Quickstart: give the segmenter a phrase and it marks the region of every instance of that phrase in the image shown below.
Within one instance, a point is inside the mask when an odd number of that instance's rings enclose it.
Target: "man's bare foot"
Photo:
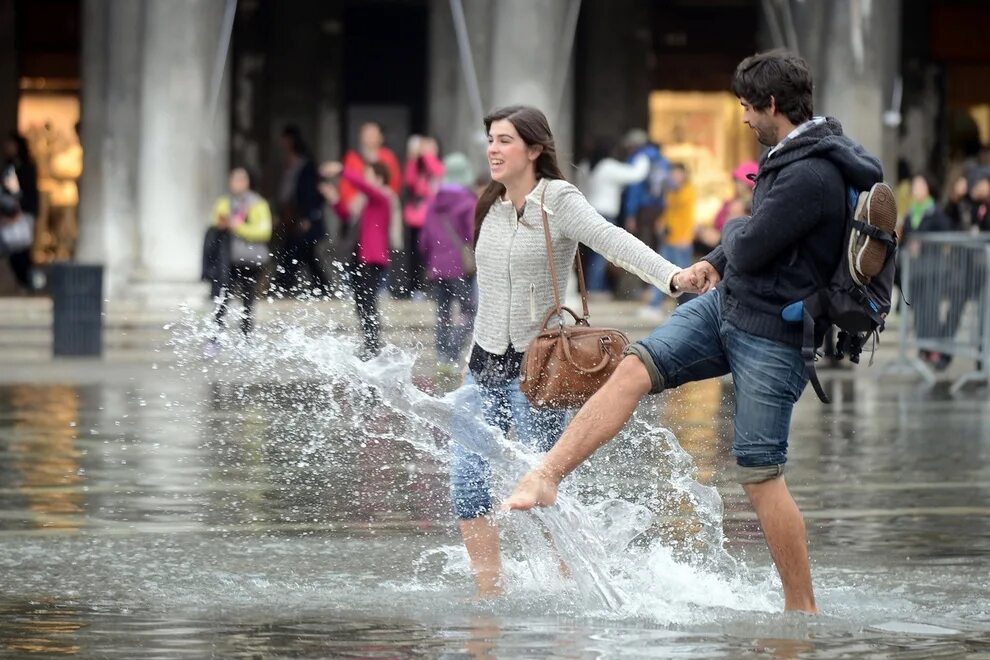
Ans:
[[[528,510],[534,507],[544,507],[551,506],[555,503],[557,496],[557,483],[538,469],[534,469],[527,473],[520,481],[512,493],[503,503],[501,509],[506,510]]]
[[[483,588],[479,587],[472,599],[475,602],[488,602],[500,598],[504,593],[501,586],[493,586],[495,587]]]

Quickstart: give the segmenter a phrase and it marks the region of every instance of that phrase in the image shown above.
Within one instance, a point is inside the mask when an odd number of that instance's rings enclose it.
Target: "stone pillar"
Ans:
[[[901,0],[844,0],[830,3],[826,12],[815,2],[803,8],[798,2],[796,24],[799,51],[809,60],[816,77],[816,114],[834,115],[842,122],[846,133],[882,160],[887,178],[892,182],[896,175],[897,129],[883,124],[884,112],[889,109],[895,79],[899,73],[900,50]],[[802,20],[801,11],[810,14]]]
[[[449,0],[433,0],[430,7],[429,132],[438,137],[446,152],[460,151],[469,156],[478,173],[487,168],[485,154],[487,142],[483,132],[482,117],[472,105],[463,69]],[[482,114],[487,112],[494,106],[489,94],[492,62],[491,56],[493,3],[464,1],[463,5],[473,60],[482,94]]]
[[[16,23],[15,6],[15,0],[0,0],[0,131],[4,133],[17,127],[17,105],[19,89],[15,27]]]
[[[141,119],[138,185],[138,216],[141,238],[139,276],[154,288],[162,284],[197,281],[200,273],[203,232],[208,225],[212,201],[223,191],[229,129],[228,95],[221,91],[215,114],[209,115],[216,90],[209,89],[219,42],[224,8],[224,0],[145,0],[144,5],[144,30],[141,99]]]
[[[81,142],[84,148],[84,166],[80,188],[80,230],[77,257],[82,262],[103,263],[105,267],[105,290],[108,296],[117,296],[126,290],[136,264],[138,244],[137,199],[138,147],[140,133],[142,32],[143,4],[108,0],[85,0],[83,7]]]
[[[574,122],[573,50],[566,52],[573,35],[566,34],[569,8],[579,0],[503,0],[483,2],[464,0],[463,5],[474,63],[480,89],[483,113],[504,105],[523,104],[538,107],[546,113],[553,130],[561,164],[565,168],[571,157]],[[449,152],[452,148],[466,151],[478,167],[483,167],[485,143],[479,133],[482,119],[471,105],[461,61],[449,0],[432,0],[430,22],[431,42],[430,65],[430,126]]]
[[[565,52],[574,34],[567,34],[567,19],[570,7],[580,0],[499,0],[495,5],[492,54],[491,95],[493,107],[519,103],[538,107],[546,113],[553,131],[561,164],[569,163],[573,152],[573,50]]]

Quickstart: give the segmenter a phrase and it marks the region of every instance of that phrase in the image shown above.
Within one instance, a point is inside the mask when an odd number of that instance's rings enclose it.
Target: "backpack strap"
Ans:
[[[815,322],[811,314],[808,310],[808,306],[805,304],[803,315],[803,338],[801,352],[809,379],[819,399],[824,403],[831,403],[831,400],[825,392],[821,384],[816,370],[815,363],[817,358],[814,339],[815,329]]]

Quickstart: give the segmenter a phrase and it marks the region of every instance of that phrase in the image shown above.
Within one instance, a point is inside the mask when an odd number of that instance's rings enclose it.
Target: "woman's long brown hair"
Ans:
[[[558,165],[554,139],[547,119],[543,112],[531,106],[516,105],[498,108],[484,118],[486,136],[495,121],[508,120],[514,127],[527,146],[539,146],[543,149],[534,164],[537,179],[544,178],[554,180],[565,178]],[[506,189],[501,183],[491,181],[481,195],[475,211],[475,244],[479,235],[484,218],[494,203],[505,194]]]

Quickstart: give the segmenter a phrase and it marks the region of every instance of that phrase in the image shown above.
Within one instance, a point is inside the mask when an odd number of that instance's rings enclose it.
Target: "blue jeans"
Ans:
[[[799,399],[807,382],[807,375],[800,348],[745,332],[723,319],[721,312],[721,291],[715,290],[679,306],[667,322],[658,328],[647,338],[626,348],[626,353],[637,355],[650,373],[654,393],[689,382],[732,374],[735,391],[734,435],[732,451],[743,474],[743,483],[754,483],[768,478],[754,479],[753,475],[779,476],[787,459],[789,426],[794,403]]]
[[[490,488],[491,471],[488,459],[483,454],[494,455],[499,452],[493,445],[495,439],[481,429],[472,412],[473,406],[455,406],[451,436],[452,458],[450,468],[450,491],[454,510],[458,519],[472,519],[489,514],[493,510]],[[518,377],[504,383],[492,386],[478,385],[476,390],[480,400],[480,408],[486,423],[499,428],[506,436],[514,427],[517,440],[533,451],[548,452],[561,436],[565,422],[565,410],[535,409],[520,391]],[[464,386],[477,385],[472,374],[465,376]],[[472,451],[472,446],[480,451]]]
[[[693,251],[693,246],[677,246],[663,245],[660,249],[660,254],[663,258],[677,266],[682,268],[686,268],[692,265],[694,256]],[[660,305],[664,294],[658,289],[654,289],[654,294],[651,303],[652,306],[657,307]],[[683,303],[692,298],[692,294],[682,294],[677,300]]]
[[[597,292],[607,291],[608,289],[606,277],[607,263],[603,256],[593,251],[589,251],[585,266],[586,284],[588,291]],[[612,225],[617,224],[616,218],[606,218]]]

